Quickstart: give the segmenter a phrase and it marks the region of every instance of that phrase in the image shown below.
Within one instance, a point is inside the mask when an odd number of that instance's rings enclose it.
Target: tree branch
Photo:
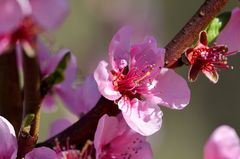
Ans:
[[[94,108],[74,124],[60,133],[46,141],[37,145],[37,147],[44,146],[50,147],[54,147],[56,143],[55,140],[57,138],[59,142],[64,144],[66,143],[68,138],[69,138],[69,142],[71,145],[75,145],[82,146],[85,144],[88,139],[93,140],[99,119],[105,114],[107,114],[111,116],[115,116],[120,113],[120,111],[117,106],[113,101],[108,100],[103,97],[102,96]]]
[[[22,114],[22,105],[21,94],[18,70],[16,52],[16,48],[15,46],[11,46],[11,47],[4,51],[0,57],[0,98],[0,114],[9,120],[12,125],[14,126],[16,133],[17,135],[19,131],[21,126]],[[17,113],[13,113],[13,111],[15,112]]]
[[[165,48],[166,50],[165,63],[166,67],[172,67],[177,65],[177,61],[181,56],[187,47],[188,47],[193,44],[194,41],[198,35],[200,31],[204,30],[210,22],[220,11],[226,4],[229,0],[206,0],[205,2],[198,10],[195,14],[186,24],[177,34],[167,45]]]
[[[166,49],[166,57],[165,59],[167,67],[171,67],[179,58],[186,48],[191,45],[194,41],[199,32],[205,28],[213,18],[213,17],[219,13],[222,7],[226,4],[228,0],[206,0],[205,2],[196,13],[183,28],[173,39],[172,41],[167,44]],[[70,144],[82,145],[89,139],[93,139],[94,135],[97,125],[98,121],[102,115],[107,114],[116,116],[119,112],[118,108],[113,102],[109,101],[102,97],[101,99],[94,108],[78,121],[74,124],[60,133],[46,141],[42,143],[37,144],[37,147],[41,146],[45,146],[52,147],[55,145],[55,139],[57,138],[60,143],[65,143],[68,137],[70,140]]]

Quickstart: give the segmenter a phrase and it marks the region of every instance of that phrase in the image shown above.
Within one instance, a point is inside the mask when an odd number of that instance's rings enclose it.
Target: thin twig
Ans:
[[[206,0],[204,3],[195,14],[186,24],[177,34],[167,45],[166,48],[165,46],[166,52],[165,61],[166,67],[173,67],[181,56],[184,52],[186,48],[190,46],[194,41],[198,35],[200,31],[204,30],[212,19],[215,17],[226,4],[229,0]]]

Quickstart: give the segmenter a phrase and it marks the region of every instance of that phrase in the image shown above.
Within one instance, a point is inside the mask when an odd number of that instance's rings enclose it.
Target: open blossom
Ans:
[[[182,109],[189,103],[190,93],[189,89],[185,80],[178,75],[172,70],[164,68],[164,56],[165,50],[157,47],[156,40],[152,37],[146,37],[144,41],[141,43],[130,45],[130,37],[131,31],[127,26],[118,31],[111,41],[109,48],[109,57],[111,68],[108,70],[108,63],[104,61],[101,61],[94,72],[94,77],[98,85],[100,93],[107,99],[115,101],[122,112],[124,118],[129,126],[134,130],[143,135],[150,135],[159,130],[161,126],[162,118],[162,113],[158,105],[159,104],[166,106],[173,109]]]
[[[235,130],[228,126],[224,125],[219,127],[212,133],[212,134],[209,139],[204,148],[204,159],[240,159],[240,141],[238,136]]]
[[[52,89],[48,92],[43,100],[43,104],[42,104],[44,109],[49,111],[54,110],[55,106],[55,102],[54,95],[58,95],[67,107],[70,107],[76,103],[73,100],[75,96],[73,89],[73,83],[76,79],[77,75],[77,62],[76,58],[72,53],[66,69],[64,73],[64,81],[58,84],[54,85]],[[67,49],[61,49],[58,53],[54,54],[50,54],[48,50],[48,49],[45,48],[43,44],[39,43],[38,48],[38,56],[40,67],[41,74],[42,78],[46,77],[52,73],[56,68],[61,59],[63,58],[66,53],[71,52]]]
[[[1,23],[0,30],[0,52],[1,52],[8,47],[13,44],[14,45],[19,41],[24,45],[34,45],[37,34],[43,30],[50,30],[56,28],[64,19],[68,12],[68,4],[66,0],[1,0],[0,5],[0,25]]]
[[[240,18],[240,8],[234,8],[232,11],[232,13],[229,21],[223,30],[222,30],[217,39],[216,42],[222,44],[220,43],[228,45],[230,51],[240,51]]]
[[[203,31],[199,34],[199,38],[197,43],[195,47],[187,49],[185,56],[187,61],[186,62],[191,65],[188,76],[189,80],[193,82],[194,81],[196,80],[199,73],[202,72],[208,79],[214,83],[217,83],[219,76],[217,70],[222,69],[232,69],[233,67],[228,65],[227,62],[227,56],[237,53],[235,52],[228,52],[228,50],[227,46],[223,45],[218,45],[214,44],[211,48],[208,45],[207,35],[205,31]]]
[[[131,130],[123,119],[121,115],[117,117],[110,117],[107,115],[103,115],[99,121],[96,132],[95,133],[94,142],[94,146],[96,150],[96,159],[118,159],[122,158],[141,159],[151,159],[154,157],[153,156],[150,144],[146,141],[146,137],[142,136],[139,134]]]

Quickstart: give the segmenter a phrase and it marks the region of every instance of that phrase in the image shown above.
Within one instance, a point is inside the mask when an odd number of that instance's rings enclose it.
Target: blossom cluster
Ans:
[[[72,52],[69,60],[64,68],[64,77],[61,82],[56,82],[46,93],[41,102],[43,111],[51,112],[55,111],[56,106],[55,95],[59,96],[61,100],[67,108],[79,118],[88,113],[98,102],[102,98],[108,101],[121,112],[117,116],[112,116],[105,114],[99,119],[93,139],[89,139],[83,148],[71,144],[71,139],[62,147],[63,143],[59,143],[57,138],[55,147],[42,147],[34,148],[25,154],[25,159],[87,159],[91,158],[102,159],[123,159],[128,158],[137,159],[141,158],[148,159],[153,159],[153,154],[150,143],[148,142],[147,137],[159,131],[163,123],[163,113],[160,108],[165,107],[174,110],[183,110],[189,103],[191,94],[187,81],[172,69],[165,67],[165,56],[166,50],[158,46],[157,40],[152,36],[146,36],[143,40],[137,41],[132,40],[132,28],[128,26],[124,26],[115,34],[110,42],[108,50],[108,63],[104,60],[99,62],[94,72],[87,76],[84,82],[79,84],[77,77],[78,70],[76,58]],[[16,49],[17,61],[19,67],[19,71],[23,71],[22,66],[24,62],[22,58],[26,55],[38,59],[40,77],[42,81],[52,75],[58,69],[59,65],[64,58],[70,51],[69,49],[61,49],[57,54],[52,54],[50,50],[39,37],[40,33],[54,29],[62,23],[69,11],[68,2],[65,0],[1,0],[0,5],[0,54],[6,54],[10,48]],[[232,66],[227,64],[227,57],[238,52],[240,44],[239,36],[239,29],[240,23],[239,19],[240,9],[237,8],[233,10],[231,18],[227,25],[213,45],[208,45],[207,32],[203,31],[199,33],[199,38],[195,46],[191,48],[187,48],[182,58],[185,63],[190,66],[189,75],[189,81],[195,81],[199,73],[201,72],[214,83],[218,82],[219,76],[217,71],[221,69],[232,69]],[[216,129],[210,137],[204,148],[204,159],[240,159],[240,141],[234,129],[225,125]],[[0,159],[13,159],[17,158],[18,148],[18,135],[11,123],[4,117],[0,115]],[[49,136],[52,137],[71,125],[73,123],[66,118],[58,120],[51,125]],[[236,38],[229,37],[231,30],[238,30],[236,34]]]

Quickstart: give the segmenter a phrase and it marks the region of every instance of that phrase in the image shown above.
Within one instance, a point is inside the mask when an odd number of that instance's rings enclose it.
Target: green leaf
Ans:
[[[214,42],[221,31],[226,25],[228,22],[231,16],[231,12],[225,12],[221,14],[213,19],[208,26],[206,30],[208,38],[209,45],[210,44],[212,44]]]
[[[70,60],[71,54],[70,52],[67,52],[58,64],[55,70],[48,76],[42,80],[41,85],[41,94],[42,96],[46,95],[47,92],[56,84],[57,84],[61,83],[64,79],[64,73]]]

